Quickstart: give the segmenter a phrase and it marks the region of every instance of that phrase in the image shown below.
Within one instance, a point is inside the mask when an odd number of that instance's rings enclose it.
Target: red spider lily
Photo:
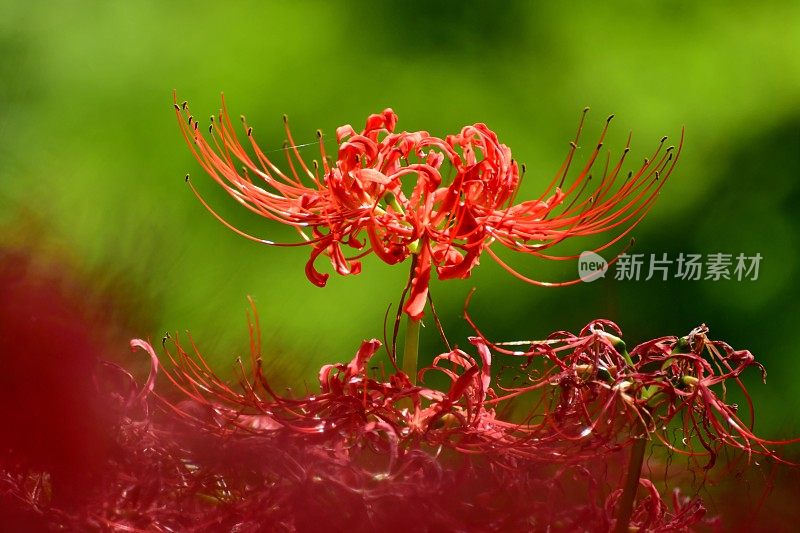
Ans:
[[[378,340],[365,341],[349,364],[326,365],[319,372],[320,394],[304,399],[287,398],[275,392],[261,371],[258,322],[251,324],[251,371],[240,362],[240,385],[235,388],[216,376],[195,348],[192,356],[175,341],[176,353],[166,350],[175,370],[164,370],[169,380],[191,400],[192,410],[170,403],[170,409],[222,434],[282,430],[313,436],[332,431],[386,443],[393,459],[410,443],[421,439],[432,446],[446,446],[462,453],[488,453],[506,459],[512,457],[535,461],[574,463],[616,452],[648,433],[674,451],[691,457],[708,456],[710,469],[723,447],[781,460],[768,446],[796,441],[768,441],[752,433],[752,404],[749,423],[738,418],[736,406],[726,403],[724,382],[735,382],[750,400],[738,376],[749,366],[759,366],[748,351],[735,351],[724,343],[709,340],[703,327],[683,338],[665,337],[641,344],[628,353],[616,324],[598,319],[576,335],[559,331],[544,341],[523,341],[529,348],[510,350],[507,343],[491,344],[481,335],[469,339],[479,354],[482,365],[458,347],[435,358],[431,366],[419,372],[422,379],[429,371],[443,374],[452,383],[446,392],[415,385],[399,370],[385,381],[367,376],[367,364],[381,346]],[[526,385],[491,385],[491,349],[526,360],[521,368],[527,379]],[[523,420],[504,420],[496,412],[521,396],[534,397]],[[683,433],[681,444],[672,443],[671,428]],[[155,355],[150,345],[140,342],[136,345]]]
[[[528,278],[511,268],[489,248],[495,241],[512,250],[544,258],[558,258],[542,252],[568,238],[610,232],[619,233],[595,251],[611,246],[632,230],[650,208],[676,163],[681,149],[663,148],[665,137],[653,155],[625,179],[618,179],[631,141],[615,166],[606,161],[601,180],[590,197],[584,194],[592,177],[590,172],[600,154],[610,118],[596,146],[574,182],[564,186],[583,124],[583,117],[565,163],[539,198],[515,203],[522,176],[509,148],[483,123],[465,127],[457,134],[441,139],[424,131],[395,133],[397,117],[390,108],[369,117],[360,134],[348,124],[337,129],[338,150],[335,161],[326,155],[322,135],[318,132],[321,164],[304,162],[286,124],[287,145],[283,148],[289,171],[282,171],[256,143],[252,129],[244,124],[254,157],[240,144],[224,104],[209,128],[210,140],[203,136],[185,101],[175,107],[183,135],[203,169],[237,201],[258,215],[295,227],[302,240],[285,244],[252,236],[227,223],[201,198],[202,203],[224,224],[241,235],[260,243],[276,246],[310,245],[313,249],[305,270],[310,282],[323,287],[329,277],[315,269],[316,258],[327,254],[336,272],[343,275],[360,273],[362,257],[372,252],[388,264],[396,264],[416,255],[405,311],[416,320],[423,314],[431,272],[434,267],[440,279],[467,278],[484,250],[504,268],[521,280],[540,285],[562,285],[577,282],[545,283]],[[356,254],[349,258],[342,249],[352,249]]]
[[[129,375],[114,366],[94,378],[106,384],[96,392],[117,413],[110,429],[120,453],[114,454],[82,506],[65,506],[51,499],[53,480],[49,473],[0,468],[0,501],[14,501],[56,527],[78,529],[161,530],[204,530],[213,529],[310,531],[321,523],[335,524],[343,530],[363,530],[534,529],[607,531],[614,526],[621,495],[611,482],[622,469],[613,460],[634,441],[643,420],[648,433],[662,432],[659,426],[684,415],[690,423],[681,425],[689,443],[674,447],[685,451],[700,431],[717,430],[715,445],[773,455],[746,442],[767,444],[747,433],[720,433],[708,413],[731,414],[723,396],[710,391],[754,363],[748,352],[737,352],[709,339],[701,329],[682,339],[667,337],[645,343],[627,352],[614,323],[596,320],[577,335],[559,332],[542,341],[491,344],[481,336],[470,339],[476,356],[457,348],[440,355],[420,376],[439,373],[450,383],[442,390],[413,385],[405,374],[371,375],[370,365],[381,343],[366,340],[349,363],[326,365],[319,372],[319,392],[298,397],[277,393],[262,371],[259,327],[253,314],[249,364],[238,363],[239,383],[234,385],[216,375],[194,346],[185,350],[177,340],[165,339],[166,361],[160,365],[151,344],[136,339],[130,345],[149,354],[152,370],[143,387],[134,386]],[[671,507],[664,502],[652,480],[644,479],[628,525],[647,531],[683,531],[705,519],[701,501],[673,494]],[[489,372],[498,360],[523,361],[520,374],[528,383],[506,386]],[[177,390],[153,392],[157,372],[165,374]],[[526,394],[540,398],[522,405]]]
[[[612,449],[643,437],[657,439],[673,452],[693,458],[706,457],[705,471],[712,467],[721,451],[728,449],[744,451],[746,456],[762,455],[779,462],[787,462],[769,447],[799,442],[800,439],[775,441],[762,438],[753,433],[754,407],[740,376],[748,367],[757,367],[766,376],[764,369],[747,350],[735,350],[724,342],[709,340],[705,325],[697,328],[684,338],[664,337],[640,344],[628,352],[618,327],[610,321],[596,320],[576,335],[566,332],[555,333],[543,341],[518,341],[487,344],[503,354],[525,357],[529,384],[506,389],[505,399],[534,391],[544,391],[550,406],[541,416],[546,419],[567,439],[583,439],[589,437]],[[728,382],[739,388],[747,402],[749,418],[743,422],[737,405],[726,401]],[[680,444],[673,442],[675,429],[683,435]],[[467,313],[467,320],[476,327]]]
[[[649,494],[638,503],[631,521],[631,526],[636,528],[636,531],[646,531],[656,533],[664,532],[685,531],[702,521],[706,514],[707,510],[699,499],[683,497],[679,489],[673,490],[671,500],[673,511],[669,512],[656,486],[648,479],[642,478],[639,483]],[[608,523],[612,524],[614,513],[614,508],[622,490],[617,490],[608,497],[606,504],[607,509]],[[718,519],[705,520],[707,525],[718,525]]]
[[[432,371],[441,374],[451,383],[446,392],[415,385],[400,371],[383,380],[367,376],[367,364],[382,344],[376,339],[365,341],[349,364],[324,365],[319,373],[320,393],[304,398],[289,398],[277,393],[262,372],[258,323],[251,322],[251,356],[249,372],[242,362],[238,362],[239,384],[236,388],[215,375],[192,342],[192,353],[186,351],[176,339],[174,352],[165,344],[166,355],[172,367],[161,370],[188,401],[168,402],[168,408],[178,415],[219,435],[247,435],[286,431],[315,440],[331,435],[347,435],[351,441],[379,444],[391,462],[422,442],[431,447],[442,446],[461,453],[491,456],[500,462],[516,459],[542,463],[576,463],[619,449],[621,445],[603,447],[603,440],[596,436],[587,447],[584,437],[585,423],[575,431],[565,422],[553,423],[554,416],[564,420],[583,417],[584,405],[578,402],[565,406],[541,422],[531,420],[535,413],[525,422],[505,420],[497,416],[496,407],[525,392],[551,385],[546,379],[533,386],[499,395],[490,385],[491,354],[485,340],[480,337],[469,338],[479,355],[480,365],[466,352],[457,348],[436,357],[431,366],[419,372],[422,378]],[[135,347],[146,349],[152,358],[156,354],[149,344],[135,340]]]
[[[170,407],[164,414],[150,408],[156,399],[152,391],[160,367],[150,344],[135,339],[130,346],[148,352],[152,371],[141,388],[120,367],[110,366],[91,377],[101,384],[95,400],[107,403],[115,415],[106,429],[119,452],[96,460],[106,463],[103,473],[79,505],[65,505],[51,497],[57,480],[48,469],[27,471],[0,464],[0,503],[35,517],[36,526],[75,530],[155,531],[256,530],[315,531],[321,522],[338,531],[405,530],[498,529],[607,530],[613,503],[601,488],[602,465],[548,465],[547,459],[505,451],[504,426],[492,431],[494,414],[485,407],[485,399],[495,397],[489,386],[488,350],[481,340],[473,339],[484,364],[458,349],[442,355],[430,370],[439,370],[453,380],[447,392],[413,386],[403,374],[392,375],[388,381],[368,377],[367,365],[380,343],[367,340],[348,364],[327,365],[320,370],[320,394],[298,398],[277,396],[260,370],[258,322],[251,324],[253,368],[236,388],[217,378],[198,354],[189,355],[175,341],[174,368],[167,373],[188,400],[169,404],[161,392],[159,405]],[[656,525],[669,523],[680,515],[665,511],[661,503],[643,499],[636,520]]]
[[[766,382],[766,371],[748,350],[735,350],[725,342],[709,340],[706,326],[700,326],[684,338],[669,337],[648,342],[637,347],[630,353],[636,360],[636,370],[631,376],[640,392],[641,411],[651,432],[668,447],[677,453],[691,457],[709,457],[704,469],[710,469],[723,449],[740,449],[750,455],[763,455],[780,462],[787,462],[778,456],[772,447],[800,441],[795,439],[777,441],[765,439],[753,434],[754,407],[749,394],[740,377],[747,368],[754,367],[760,370]],[[747,403],[744,421],[737,404],[728,402],[726,383],[733,383],[741,392]],[[673,421],[677,422],[683,434],[680,447],[674,443],[665,430]]]
[[[545,415],[544,422],[502,420],[495,411],[502,400],[516,397],[516,391],[498,393],[491,387],[489,347],[481,337],[471,338],[483,364],[458,348],[437,357],[421,374],[440,371],[451,383],[445,392],[414,385],[401,371],[381,380],[367,375],[368,363],[381,345],[377,340],[365,341],[349,363],[326,365],[319,371],[320,393],[296,399],[277,394],[261,371],[258,318],[250,324],[251,344],[250,370],[239,361],[240,384],[234,387],[215,375],[195,346],[188,353],[176,339],[166,351],[172,367],[161,369],[187,400],[165,401],[164,405],[190,428],[201,429],[210,439],[221,438],[228,454],[235,448],[238,461],[258,450],[278,454],[284,469],[303,455],[302,465],[314,473],[318,490],[325,489],[349,514],[338,518],[344,527],[377,526],[367,516],[392,516],[391,523],[407,526],[406,510],[414,509],[431,517],[425,527],[524,525],[567,530],[578,526],[600,531],[611,528],[617,492],[601,497],[598,481],[604,463],[596,460],[612,450],[598,447],[584,435],[568,435],[571,425],[553,421],[582,417],[585,405],[574,401],[567,414],[563,405],[556,416]],[[702,519],[705,511],[699,501],[674,498],[674,512],[668,512],[653,484],[643,481],[649,495],[638,502],[631,524],[659,530],[682,530]],[[238,502],[237,475],[226,472],[225,498]],[[462,502],[480,501],[486,506],[479,517],[461,507]],[[451,498],[417,499],[434,488],[447,488]],[[279,502],[266,507],[286,506],[292,498],[269,492]],[[131,343],[155,357],[155,350],[142,340]],[[222,499],[219,486],[215,485],[204,490]],[[548,497],[555,490],[563,496],[557,504]],[[264,469],[263,455],[252,459]],[[393,508],[383,508],[384,499],[390,498]],[[436,475],[419,471],[433,467]],[[194,456],[197,465],[209,460]],[[290,478],[297,478],[297,473],[284,473]],[[624,437],[617,451],[629,441]]]
[[[213,374],[198,352],[190,355],[176,342],[177,354],[168,353],[175,369],[165,373],[191,399],[192,409],[170,403],[171,410],[217,435],[268,435],[287,433],[314,442],[342,439],[379,450],[389,469],[418,447],[450,450],[462,456],[479,456],[500,468],[519,468],[519,464],[562,465],[568,470],[628,448],[646,433],[669,444],[674,451],[693,456],[708,455],[710,468],[723,447],[782,460],[764,446],[775,443],[756,437],[712,388],[728,379],[735,380],[744,369],[755,364],[748,352],[735,352],[722,343],[708,340],[702,328],[683,339],[666,337],[645,343],[627,352],[616,325],[607,321],[594,321],[577,335],[559,331],[544,341],[491,344],[481,336],[470,339],[482,361],[480,365],[465,352],[456,348],[434,359],[433,365],[419,373],[440,372],[451,382],[446,392],[413,385],[400,371],[384,380],[368,377],[367,365],[381,344],[375,340],[365,342],[349,364],[327,365],[320,370],[320,393],[306,398],[286,398],[276,393],[261,372],[258,326],[252,326],[252,373],[240,366],[241,384],[235,388]],[[522,386],[491,385],[491,346],[502,354],[526,358],[522,367],[528,383]],[[647,521],[663,515],[663,504],[652,499],[635,507],[632,520],[640,520],[648,505]],[[525,407],[526,416],[509,419],[497,414],[525,395],[535,399]],[[689,507],[678,506],[671,520],[696,520],[704,513],[695,502]],[[682,444],[669,442],[671,421],[681,419]],[[527,344],[526,350],[509,349],[509,344]],[[714,372],[714,360],[728,371]],[[694,439],[704,447],[699,451],[693,448]]]

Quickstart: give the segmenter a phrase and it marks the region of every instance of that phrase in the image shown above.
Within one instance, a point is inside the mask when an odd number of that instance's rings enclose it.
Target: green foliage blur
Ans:
[[[348,360],[363,338],[381,337],[386,306],[396,303],[408,272],[368,257],[359,277],[332,276],[323,291],[307,282],[303,270],[309,250],[265,248],[233,235],[207,213],[184,183],[185,173],[224,217],[265,238],[281,238],[287,230],[248,214],[205,177],[181,138],[172,108],[172,89],[201,117],[217,113],[222,90],[233,115],[246,114],[264,150],[280,149],[283,141],[281,114],[288,113],[297,143],[313,142],[320,127],[332,145],[336,126],[348,123],[360,128],[367,115],[391,105],[399,115],[399,128],[443,135],[471,122],[486,122],[528,167],[520,199],[536,197],[562,162],[584,106],[592,106],[578,162],[588,154],[608,113],[617,113],[607,145],[618,156],[630,129],[635,132],[627,172],[653,149],[663,134],[677,140],[684,125],[687,139],[678,167],[650,215],[635,231],[637,253],[762,253],[761,277],[755,282],[623,281],[607,279],[562,289],[541,289],[515,280],[485,256],[470,280],[432,283],[434,299],[451,341],[465,346],[470,331],[460,314],[469,289],[478,287],[470,310],[485,332],[496,340],[540,338],[555,330],[577,330],[598,316],[618,321],[630,345],[661,335],[684,334],[704,322],[714,336],[751,351],[772,371],[766,388],[754,373],[749,383],[761,410],[757,428],[776,436],[797,431],[800,387],[800,345],[797,341],[800,215],[800,3],[706,2],[441,2],[403,8],[376,2],[179,2],[144,0],[133,2],[3,2],[0,6],[0,223],[3,244],[35,239],[69,251],[89,271],[121,276],[144,319],[129,335],[158,339],[164,332],[190,330],[201,348],[221,369],[247,350],[246,295],[256,299],[264,332],[265,355],[290,382],[312,384],[320,363]],[[576,278],[576,263],[509,258],[526,275],[549,282]],[[442,348],[431,324],[423,332],[423,360]],[[591,247],[591,241],[574,244],[573,251]]]

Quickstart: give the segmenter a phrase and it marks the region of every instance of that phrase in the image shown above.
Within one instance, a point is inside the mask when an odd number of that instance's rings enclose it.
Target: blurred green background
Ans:
[[[64,248],[89,272],[122,278],[129,290],[119,303],[135,307],[143,319],[129,323],[129,335],[159,338],[166,331],[191,330],[203,350],[223,368],[246,349],[246,294],[256,298],[265,332],[265,346],[277,371],[295,383],[312,382],[319,364],[349,359],[362,339],[381,335],[383,315],[406,281],[406,270],[368,258],[359,277],[332,276],[324,291],[308,283],[303,271],[309,250],[265,248],[231,234],[203,209],[183,182],[186,173],[223,216],[264,237],[279,238],[287,231],[248,214],[209,181],[183,143],[172,109],[172,89],[201,117],[216,113],[223,90],[233,115],[245,113],[265,150],[280,148],[283,140],[281,114],[289,113],[297,143],[312,142],[319,127],[332,139],[336,127],[349,122],[359,128],[368,114],[391,105],[400,116],[399,128],[443,135],[475,121],[485,121],[529,168],[520,198],[536,197],[560,165],[584,105],[592,106],[580,157],[587,155],[607,114],[617,115],[607,147],[618,155],[629,130],[635,130],[628,170],[653,149],[662,134],[676,138],[685,125],[686,142],[679,166],[650,215],[635,231],[637,253],[762,253],[761,275],[757,282],[619,281],[608,279],[563,289],[541,289],[514,280],[486,256],[470,280],[432,284],[432,291],[450,340],[463,345],[470,330],[459,316],[470,287],[478,287],[471,309],[478,323],[495,339],[537,338],[559,329],[577,330],[596,316],[618,321],[630,344],[667,334],[683,334],[704,321],[714,336],[754,352],[771,372],[769,385],[751,388],[762,409],[757,426],[773,435],[798,431],[800,348],[797,341],[800,216],[800,3],[705,2],[509,3],[451,1],[405,8],[365,1],[348,3],[142,2],[3,2],[0,6],[0,224],[3,242],[17,245],[35,236],[37,249]],[[574,262],[514,261],[525,274],[547,281],[575,278]],[[429,327],[422,341],[428,358],[442,347]]]

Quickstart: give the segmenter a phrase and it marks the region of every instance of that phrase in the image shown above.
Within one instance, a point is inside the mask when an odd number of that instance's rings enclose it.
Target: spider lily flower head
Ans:
[[[766,381],[765,369],[748,350],[736,350],[726,343],[709,339],[707,326],[701,325],[684,337],[663,337],[642,343],[628,351],[618,325],[606,320],[594,320],[578,334],[558,331],[544,340],[493,343],[485,339],[465,309],[465,316],[488,346],[501,354],[525,358],[523,368],[529,379],[525,386],[506,388],[505,399],[535,391],[544,391],[552,408],[542,415],[567,440],[579,441],[590,438],[596,442],[592,454],[608,452],[630,445],[633,440],[645,437],[659,441],[671,451],[686,457],[706,471],[710,470],[724,450],[738,450],[747,457],[762,456],[781,463],[794,464],[778,455],[775,447],[798,443],[800,439],[770,440],[757,435],[753,429],[755,418],[753,402],[740,377],[751,366],[759,370]],[[728,387],[737,387],[747,403],[745,410],[728,400]],[[682,435],[676,443],[675,434]]]
[[[776,447],[800,442],[800,439],[772,440],[761,437],[754,432],[755,417],[754,406],[749,393],[741,379],[742,374],[749,368],[757,368],[766,384],[766,371],[749,350],[735,350],[727,343],[710,339],[706,325],[700,325],[683,338],[667,337],[641,344],[631,351],[631,356],[636,362],[630,378],[637,383],[638,395],[637,404],[650,433],[671,450],[688,457],[694,462],[699,458],[707,458],[702,468],[707,471],[715,464],[719,455],[726,449],[734,449],[745,453],[747,457],[764,456],[781,463],[794,464],[778,455]],[[747,405],[743,408],[729,399],[729,387],[738,388]],[[680,443],[674,443],[666,428],[672,425],[681,427],[684,435]]]
[[[184,137],[203,169],[237,201],[257,214],[295,228],[301,240],[282,244],[248,234],[227,223],[201,198],[204,205],[222,222],[238,233],[260,243],[277,246],[309,245],[312,249],[305,274],[314,285],[325,286],[329,276],[315,267],[318,256],[328,256],[334,271],[344,276],[361,272],[360,258],[372,252],[389,265],[414,257],[409,297],[404,310],[414,319],[422,316],[432,269],[440,279],[467,278],[484,251],[515,276],[532,284],[551,285],[523,276],[497,256],[490,246],[496,242],[514,251],[545,258],[544,250],[571,237],[618,232],[596,251],[615,244],[646,214],[677,161],[677,153],[661,144],[636,172],[618,180],[631,139],[615,166],[607,162],[593,194],[586,197],[592,168],[599,157],[610,118],[588,160],[573,183],[565,185],[583,124],[583,117],[564,164],[540,197],[516,203],[522,175],[511,151],[484,123],[466,126],[457,134],[439,138],[424,131],[396,132],[397,116],[390,108],[369,117],[360,133],[348,124],[336,130],[338,150],[334,159],[326,154],[322,134],[318,132],[321,167],[316,160],[310,166],[301,156],[285,119],[287,142],[283,150],[288,170],[284,171],[256,143],[252,128],[243,120],[252,155],[241,145],[224,104],[204,135],[186,103],[174,103]]]

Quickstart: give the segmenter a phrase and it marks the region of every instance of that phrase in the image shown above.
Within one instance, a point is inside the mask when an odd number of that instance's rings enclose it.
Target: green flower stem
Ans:
[[[614,533],[628,533],[636,495],[638,491],[639,483],[648,441],[646,429],[643,427],[644,433],[641,437],[636,438],[631,450],[625,484],[618,505],[618,513]]]
[[[402,367],[403,372],[407,374],[412,384],[416,386],[417,374],[418,357],[419,345],[419,337],[421,320],[416,320],[407,315],[405,338],[403,354]]]
[[[645,455],[649,438],[646,426],[640,421],[637,427],[643,434],[636,438],[630,453],[625,482],[618,504],[618,511],[614,533],[628,533],[634,506]],[[621,339],[610,335],[615,348],[622,356],[629,367],[633,368],[634,364],[627,350],[626,345]],[[654,391],[645,390],[642,396],[650,396]]]
[[[638,490],[645,454],[649,440],[649,435],[646,426],[640,421],[637,428],[642,432],[642,436],[636,438],[630,454],[625,484],[618,506],[618,514],[614,533],[628,533],[636,495]],[[651,385],[643,390],[640,397],[645,403],[646,409],[650,410],[664,394],[657,385]],[[688,349],[688,339],[684,337],[677,342],[671,353],[672,356]],[[632,367],[633,363],[621,340],[621,349],[615,346],[622,354],[628,364]],[[695,386],[698,380],[691,376],[684,376],[681,381],[687,386]],[[667,369],[672,362],[672,358],[667,358],[662,365],[662,370]]]

